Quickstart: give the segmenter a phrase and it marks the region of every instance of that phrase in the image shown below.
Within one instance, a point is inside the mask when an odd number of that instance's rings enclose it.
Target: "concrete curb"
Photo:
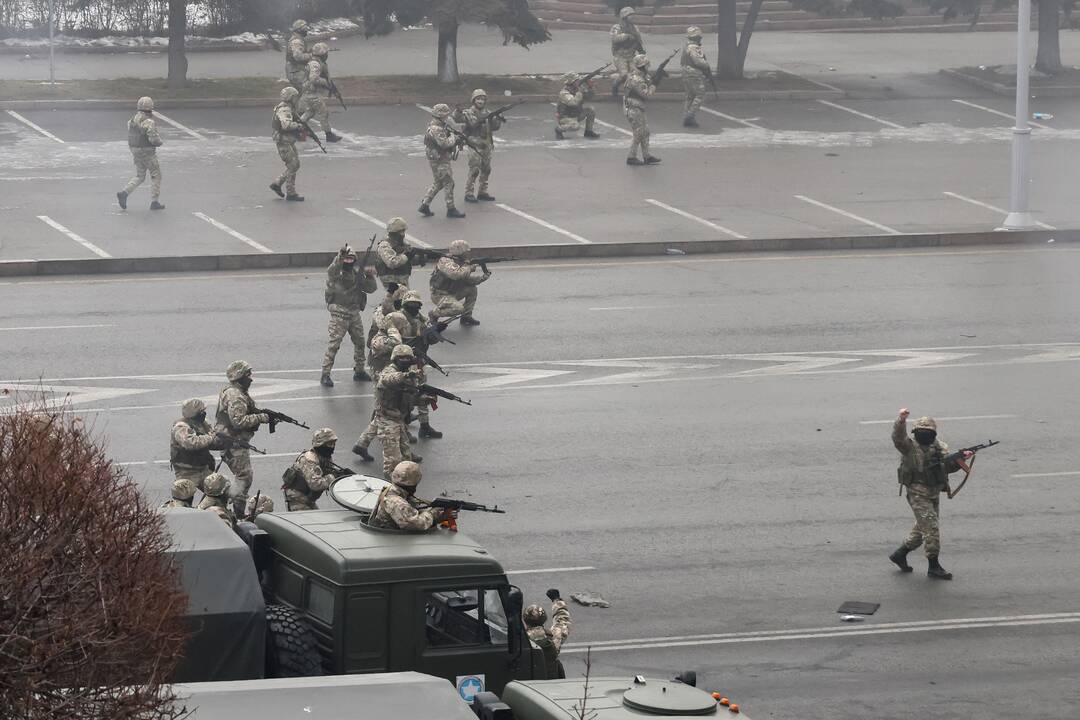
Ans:
[[[1015,87],[991,81],[953,69],[941,69],[940,73],[987,90],[999,95],[1010,97],[1015,97]],[[1031,88],[1032,97],[1080,97],[1080,85],[1063,85],[1061,86],[1047,86]]]
[[[654,256],[666,256],[672,254],[714,254],[756,252],[836,251],[1044,244],[1052,239],[1057,243],[1080,243],[1080,230],[1001,232],[944,233],[839,237],[687,241],[675,242],[639,242],[482,247],[476,249],[485,254],[521,260],[575,259]],[[252,270],[325,268],[335,255],[333,251],[263,254],[248,254],[205,256],[173,256],[134,258],[102,258],[0,261],[0,277],[197,272]]]

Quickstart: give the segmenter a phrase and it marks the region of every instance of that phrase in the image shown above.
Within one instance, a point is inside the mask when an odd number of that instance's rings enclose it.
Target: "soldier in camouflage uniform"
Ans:
[[[471,95],[469,107],[458,110],[454,119],[464,125],[464,132],[472,144],[468,147],[469,161],[469,173],[467,179],[464,198],[466,202],[491,201],[496,199],[488,193],[488,188],[494,144],[493,133],[501,127],[503,121],[498,117],[486,117],[484,111],[487,101],[487,93],[482,89],[475,89]],[[479,193],[474,195],[473,190],[479,178]]]
[[[372,376],[377,379],[382,372],[390,363],[393,349],[404,342],[408,325],[406,318],[400,311],[402,298],[409,288],[401,286],[388,293],[387,297],[373,315],[372,328],[376,330],[369,341],[368,363]],[[352,453],[359,455],[362,462],[371,462],[375,459],[368,452],[369,445],[378,435],[378,424],[373,410],[370,422],[361,434],[352,448]],[[414,438],[410,435],[408,439],[412,442]]]
[[[274,504],[272,499],[266,495],[258,494],[249,498],[245,506],[244,521],[253,522],[258,515],[265,513],[273,513],[274,509]]]
[[[616,71],[616,75],[612,88],[612,95],[618,95],[621,87],[632,72],[632,64],[634,57],[638,54],[644,54],[645,50],[642,37],[633,20],[634,8],[628,6],[620,9],[619,14],[620,21],[612,27],[610,32],[613,61]]]
[[[706,92],[706,79],[711,73],[711,68],[701,47],[702,35],[700,28],[691,26],[687,30],[688,41],[681,55],[680,62],[682,69],[682,76],[686,95],[684,105],[683,127],[697,127],[696,114],[702,103]]]
[[[416,366],[414,353],[408,345],[403,344],[395,347],[391,354],[391,363],[379,375],[375,392],[375,420],[377,432],[382,448],[384,477],[389,478],[394,468],[404,459],[419,462],[421,458],[411,452],[405,421],[408,415],[420,400],[421,374]]]
[[[440,103],[432,108],[433,118],[429,124],[424,137],[426,153],[433,175],[433,183],[423,198],[418,211],[427,218],[434,214],[430,208],[430,204],[438,192],[443,191],[446,202],[448,218],[464,218],[465,214],[456,209],[454,199],[454,182],[451,162],[456,159],[460,148],[458,141],[448,128],[447,122],[451,112],[448,105]]]
[[[360,268],[357,255],[351,246],[345,245],[328,268],[328,276],[324,295],[330,315],[328,346],[324,357],[320,381],[323,386],[330,387],[334,385],[331,374],[335,359],[345,334],[348,333],[354,347],[354,381],[369,381],[373,378],[365,371],[365,338],[362,323],[362,311],[366,308],[367,294],[376,290],[375,267]]]
[[[566,132],[575,132],[581,128],[584,121],[584,137],[592,140],[601,136],[593,130],[596,114],[593,108],[584,104],[585,99],[592,96],[593,90],[591,81],[583,85],[579,74],[571,72],[563,76],[562,80],[563,86],[559,93],[556,108],[556,123],[555,134],[557,139],[562,140]]]
[[[222,433],[231,438],[249,442],[261,424],[270,422],[268,414],[256,412],[256,405],[248,393],[252,380],[252,369],[247,361],[235,361],[228,366],[226,374],[230,384],[219,393],[216,415],[217,432]],[[233,474],[236,482],[233,495],[234,511],[236,515],[242,514],[253,479],[249,449],[233,448],[224,452],[223,459]]]
[[[548,679],[558,679],[566,677],[562,664],[558,657],[563,643],[569,634],[572,621],[566,602],[561,598],[558,590],[553,588],[545,593],[552,602],[551,611],[552,623],[550,629],[543,627],[548,615],[540,605],[531,605],[524,610],[523,619],[528,637],[532,643],[542,650],[544,656]]]
[[[299,107],[302,113],[301,120],[305,123],[314,118],[319,122],[325,134],[327,142],[335,143],[343,139],[332,131],[329,120],[329,112],[326,100],[329,96],[330,92],[329,72],[327,62],[329,49],[326,43],[315,43],[312,49],[312,58],[308,63],[306,76],[302,86]]]
[[[401,286],[408,286],[413,264],[414,255],[405,238],[408,223],[402,218],[394,217],[386,225],[387,236],[378,243],[375,250],[375,266],[378,277],[384,288],[389,289],[391,283]],[[416,256],[422,261],[418,264],[422,264],[423,256]]]
[[[416,350],[416,344],[428,328],[428,324],[421,313],[422,301],[420,293],[409,289],[402,298],[402,306],[400,314],[404,321],[404,341]],[[435,429],[430,425],[429,414],[429,405],[425,402],[420,402],[417,406],[417,415],[420,424],[419,437],[429,439],[439,439],[443,437],[443,433]],[[427,384],[424,360],[417,358],[417,366],[420,372],[420,384]]]
[[[300,91],[307,76],[307,67],[312,58],[312,54],[308,50],[305,37],[309,34],[309,25],[304,19],[298,19],[291,26],[291,32],[285,52],[285,68],[286,76],[290,83],[296,90]]]
[[[644,107],[646,99],[655,93],[656,88],[648,74],[649,60],[645,55],[637,55],[633,61],[634,68],[626,82],[624,92],[624,112],[634,132],[629,156],[625,162],[629,165],[657,164],[661,160],[649,153],[650,134]],[[637,151],[640,146],[642,159],[637,159]]]
[[[196,486],[194,482],[189,479],[184,479],[178,478],[173,482],[171,493],[171,500],[165,502],[161,507],[164,508],[191,508],[193,497],[196,491]]]
[[[465,326],[475,326],[480,324],[473,316],[473,311],[478,295],[477,286],[490,278],[491,272],[469,262],[468,256],[471,249],[465,240],[455,240],[450,244],[447,257],[440,258],[431,276],[430,287],[432,301],[435,306],[428,314],[431,323],[437,322],[439,318],[462,315],[460,323]]]
[[[430,508],[420,509],[421,501],[416,498],[415,491],[422,478],[422,472],[420,466],[414,462],[404,461],[395,465],[389,476],[392,484],[382,490],[368,522],[374,527],[416,531],[426,531],[441,522],[455,517],[456,513],[452,510]]]
[[[217,506],[229,512],[229,500],[228,493],[230,485],[229,481],[222,475],[218,473],[213,473],[206,478],[204,486],[204,496],[197,507],[201,510],[206,510]]]
[[[201,492],[206,477],[215,470],[216,463],[210,451],[225,449],[227,445],[206,421],[206,405],[201,399],[193,398],[185,401],[181,406],[182,418],[174,423],[170,435],[170,464],[177,480],[185,479],[192,481]]]
[[[948,455],[948,446],[937,438],[936,422],[931,417],[923,417],[916,421],[912,432],[915,442],[907,436],[906,423],[909,412],[906,408],[901,410],[892,428],[892,440],[901,457],[897,480],[907,489],[907,499],[915,517],[915,525],[902,545],[888,557],[904,572],[913,571],[906,559],[907,554],[924,543],[929,567],[927,575],[935,579],[950,580],[953,576],[941,566],[938,559],[940,550],[939,493],[948,486],[948,474],[961,469],[958,463],[941,461]],[[973,454],[965,451],[965,458]]]
[[[338,439],[332,428],[323,428],[313,433],[312,447],[297,457],[291,467],[284,473],[282,489],[288,511],[309,510],[318,510],[317,500],[330,486],[335,478],[333,471],[332,457]]]
[[[280,197],[284,197],[288,201],[304,201],[304,197],[297,194],[295,185],[296,177],[300,167],[300,162],[295,143],[304,136],[305,131],[297,121],[296,105],[299,94],[294,87],[285,87],[280,92],[281,102],[274,108],[272,121],[273,135],[281,160],[285,163],[285,170],[269,188]]]
[[[137,112],[128,122],[128,142],[133,158],[136,174],[122,191],[117,193],[118,203],[122,209],[127,209],[127,198],[145,179],[148,171],[151,179],[151,210],[162,210],[166,207],[159,202],[161,183],[161,173],[156,151],[163,143],[157,130],[153,115],[154,104],[152,98],[144,96],[137,101]]]

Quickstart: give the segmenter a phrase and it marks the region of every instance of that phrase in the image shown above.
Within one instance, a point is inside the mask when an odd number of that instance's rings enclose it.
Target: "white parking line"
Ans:
[[[69,229],[47,216],[40,214],[37,218],[65,235],[100,257],[105,258],[110,258],[111,256],[99,247],[83,238]]]
[[[546,568],[522,570],[511,570],[505,571],[505,575],[537,574],[546,573],[555,573],[574,572],[595,570],[597,568],[590,566],[576,566],[572,567],[566,567]]]
[[[672,206],[651,198],[645,198],[646,202],[713,229],[737,239],[747,239],[745,236],[725,227]]]
[[[712,109],[701,105],[700,110],[707,113],[729,121],[744,125],[744,126],[756,129],[766,129],[761,126],[753,122],[735,117]]]
[[[953,99],[953,102],[977,109],[1002,117],[1015,121],[1015,116],[1012,114],[960,99]],[[1030,126],[1042,129],[1051,129],[1047,126],[1030,120],[1027,121]]]
[[[62,144],[67,144],[63,140],[29,120],[17,112],[12,110],[7,110],[8,114],[24,124],[40,133],[46,137]]]
[[[963,421],[974,420],[1005,419],[1016,418],[1016,414],[994,414],[990,415],[954,416],[936,417],[935,420],[944,421]],[[858,422],[861,425],[871,425],[892,424],[896,418],[885,420],[866,420]]]
[[[208,216],[201,212],[192,212],[195,216],[205,221],[235,238],[247,244],[253,248],[263,253],[272,254],[274,251],[252,239],[235,230],[215,219]]]
[[[1007,214],[1006,210],[989,204],[960,194],[947,191],[943,191],[943,195],[962,201],[993,211],[1001,215]],[[1036,221],[1036,226],[1049,230],[1056,230],[1056,228],[1048,224]]]
[[[1065,471],[1061,472],[1037,473],[1030,473],[1014,474],[1009,477],[1013,478],[1042,478],[1061,477],[1080,476],[1080,471]]]
[[[660,306],[620,306],[598,307],[591,307],[587,310],[594,311],[633,311],[659,309],[673,309],[679,306],[665,305]]]
[[[842,105],[821,99],[818,99],[819,103],[881,124],[885,126],[899,129],[903,129],[905,126],[865,113],[853,109]]]
[[[182,124],[166,116],[159,111],[155,111],[156,115],[168,124],[186,133],[199,140],[206,141],[206,137]]]
[[[499,207],[509,212],[555,232],[563,235],[583,244],[592,244],[592,241],[524,212],[503,203],[494,203]]]
[[[33,326],[11,327],[0,327],[0,331],[23,331],[46,330],[73,329],[98,328],[115,327],[115,324],[86,324],[84,325],[68,325],[46,326]]]
[[[355,208],[350,207],[346,207],[345,210],[383,229],[386,229],[386,224],[378,219]],[[407,241],[421,248],[432,249],[432,245],[411,235],[406,233],[405,238]]]
[[[822,208],[881,230],[890,234],[898,235],[903,234],[899,231],[855,214],[813,199],[803,195],[795,195],[794,197],[805,202]]]

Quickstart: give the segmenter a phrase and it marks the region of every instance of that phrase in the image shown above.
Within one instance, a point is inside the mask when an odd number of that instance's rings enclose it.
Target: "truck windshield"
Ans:
[[[507,621],[501,595],[498,589],[467,588],[463,589],[434,591],[428,594],[425,607],[427,642],[432,647],[491,645],[506,646],[508,641]]]

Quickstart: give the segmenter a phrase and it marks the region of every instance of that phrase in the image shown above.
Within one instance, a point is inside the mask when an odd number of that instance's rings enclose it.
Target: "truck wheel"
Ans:
[[[315,639],[310,629],[299,614],[287,605],[272,604],[266,606],[267,634],[266,651],[267,677],[273,678],[296,677],[309,677],[323,675],[320,656],[318,652]]]

